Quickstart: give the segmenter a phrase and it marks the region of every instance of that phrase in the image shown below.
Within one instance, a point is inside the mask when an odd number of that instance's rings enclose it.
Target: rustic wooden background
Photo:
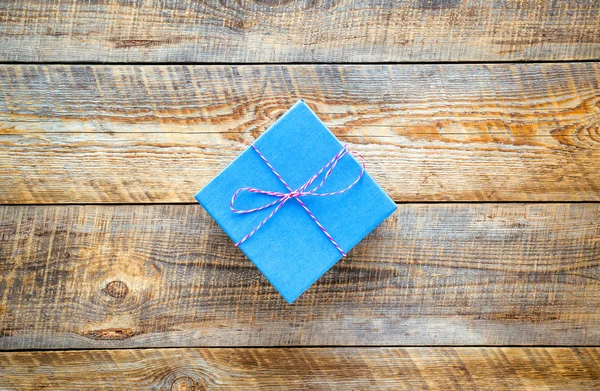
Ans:
[[[0,351],[0,390],[68,389],[91,390],[335,389],[342,390],[600,390],[600,3],[596,0],[361,0],[349,1],[51,0],[9,0],[0,2]],[[193,195],[298,99],[303,98],[339,138],[365,154],[370,172],[399,205],[398,210],[292,305],[288,305],[193,199]]]

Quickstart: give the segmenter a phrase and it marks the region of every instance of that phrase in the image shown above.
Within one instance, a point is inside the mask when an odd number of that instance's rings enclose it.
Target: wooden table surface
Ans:
[[[292,390],[600,390],[600,3],[596,0],[453,0],[349,1],[143,0],[61,1],[9,0],[0,2],[0,390]],[[341,139],[366,155],[369,172],[398,204],[398,210],[290,306],[194,200],[192,196],[301,97]]]

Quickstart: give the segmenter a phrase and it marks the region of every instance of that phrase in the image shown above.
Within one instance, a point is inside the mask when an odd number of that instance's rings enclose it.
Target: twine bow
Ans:
[[[234,213],[243,214],[251,213],[266,209],[275,206],[275,209],[257,226],[247,235],[234,245],[239,246],[257,232],[267,221],[271,219],[286,202],[292,199],[296,200],[303,208],[326,236],[343,256],[347,255],[300,198],[306,196],[317,196],[321,197],[332,196],[343,193],[349,190],[357,184],[364,174],[365,170],[365,161],[364,157],[356,152],[348,150],[346,145],[322,168],[305,183],[294,191],[278,173],[261,152],[257,149],[255,145],[251,143],[251,146],[275,175],[289,191],[288,193],[277,192],[245,187],[237,190],[232,197],[230,204],[230,208]],[[316,193],[324,184],[341,158],[349,153],[361,158],[361,172],[357,179],[344,189],[332,192],[322,193]],[[250,209],[239,210],[234,207],[235,200],[239,193],[244,192],[256,193],[271,196],[276,198],[275,200],[259,207]],[[325,170],[325,175],[319,184],[313,188],[309,190],[308,189],[320,176]]]

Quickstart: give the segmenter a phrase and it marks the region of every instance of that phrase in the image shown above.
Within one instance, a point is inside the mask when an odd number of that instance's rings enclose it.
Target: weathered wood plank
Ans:
[[[234,349],[199,349],[172,349],[29,352],[0,353],[0,386],[4,390],[66,389],[73,390],[327,390],[409,390],[413,391],[490,390],[500,391],[527,390],[591,391],[600,389],[600,348],[304,348],[242,348]]]
[[[288,305],[198,205],[52,206],[3,206],[0,212],[0,349],[92,348],[101,347],[357,345],[600,345],[600,204],[405,204],[293,304]]]
[[[383,66],[221,66],[199,67],[163,66],[134,67],[74,66],[0,66],[0,129],[0,203],[193,202],[193,194],[221,170],[295,100],[303,96],[340,138],[366,154],[369,170],[396,201],[517,201],[532,200],[571,201],[600,200],[600,174],[596,167],[600,157],[600,95],[599,64],[583,63],[575,64]]]
[[[0,203],[18,204],[37,203],[134,203],[195,202],[193,196],[247,147],[250,141],[236,134],[135,134],[103,134],[45,134],[9,135],[0,137]],[[367,158],[367,170],[395,201],[600,201],[600,172],[597,168],[600,161],[600,140],[593,137],[576,139],[579,144],[573,144],[561,137],[538,137],[518,138],[502,136],[467,142],[444,137],[423,135],[418,137],[372,138],[339,137],[355,150],[360,152]]]
[[[564,137],[564,143],[589,147],[597,142],[600,124],[600,63],[548,63],[543,64],[431,65],[311,65],[221,66],[50,66],[8,65],[0,66],[0,134],[71,132],[120,133],[140,132],[181,133],[242,133],[248,138],[257,136],[298,99],[304,99],[313,109],[338,135],[368,137],[414,138],[421,134],[442,135],[461,142],[491,142],[531,136]]]
[[[598,28],[600,24],[600,6],[597,1],[573,0],[558,3],[551,0],[521,0],[511,1],[475,0],[331,1],[317,2],[306,0],[295,2],[263,1],[166,1],[150,0],[136,1],[112,0],[88,2],[65,0],[58,2],[42,2],[31,0],[13,0],[0,2],[0,61],[43,62],[97,61],[102,62],[382,62],[469,61],[564,60],[598,59],[600,55]]]

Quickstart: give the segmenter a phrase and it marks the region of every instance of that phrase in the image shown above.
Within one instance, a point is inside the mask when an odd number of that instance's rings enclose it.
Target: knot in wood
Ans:
[[[195,381],[191,378],[187,376],[179,377],[173,382],[171,387],[171,391],[206,391],[206,388],[202,385]]]
[[[108,283],[106,287],[103,291],[113,298],[122,299],[126,297],[129,292],[129,289],[126,284],[120,281],[113,281],[109,283]]]

